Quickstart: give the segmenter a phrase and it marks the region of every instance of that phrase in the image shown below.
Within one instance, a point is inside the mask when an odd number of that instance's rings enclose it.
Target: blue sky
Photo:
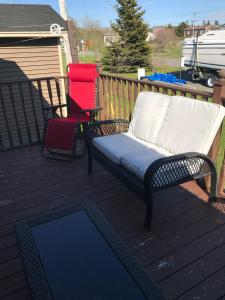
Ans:
[[[178,0],[138,0],[138,4],[145,10],[144,20],[151,26],[171,23],[175,25],[184,20],[187,20],[191,23],[194,18],[195,24],[199,24],[204,20],[212,20],[210,21],[219,20],[221,23],[225,23],[225,0],[190,0],[186,1]],[[107,27],[110,25],[110,21],[113,21],[117,17],[114,7],[116,0],[66,0],[67,7],[69,15],[75,19],[81,26],[82,20],[86,17],[96,20],[98,20],[103,27]],[[55,10],[59,11],[58,4],[58,0],[12,0],[12,3],[24,4],[35,3],[51,5]],[[0,0],[0,3],[8,3],[10,1]]]

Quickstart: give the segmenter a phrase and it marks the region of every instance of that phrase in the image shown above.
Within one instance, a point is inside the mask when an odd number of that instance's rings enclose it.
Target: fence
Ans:
[[[202,92],[176,85],[177,86],[173,86],[165,83],[157,83],[149,81],[141,81],[128,78],[102,74],[100,78],[99,87],[100,102],[102,107],[104,107],[102,118],[107,119],[114,118],[122,118],[129,119],[130,115],[132,112],[138,93],[142,91],[151,91],[164,94],[173,95],[179,95],[193,98],[206,101],[212,101],[213,97],[213,93]]]

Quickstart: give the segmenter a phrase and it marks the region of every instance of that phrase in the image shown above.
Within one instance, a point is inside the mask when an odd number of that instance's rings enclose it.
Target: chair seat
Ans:
[[[122,166],[141,179],[143,179],[145,172],[150,164],[151,164],[156,160],[163,157],[167,157],[173,155],[173,154],[160,147],[158,147],[155,145],[144,141],[136,137],[129,133],[124,133],[120,134],[112,135],[102,137],[98,137],[93,139],[93,145],[113,162]]]
[[[63,118],[57,118],[49,120],[48,125],[47,132],[45,138],[45,146],[49,149],[58,149],[68,151],[73,151],[74,147],[74,140],[75,130],[77,126],[79,126],[79,122],[83,122],[88,120],[88,118],[84,116],[81,121],[81,119],[80,118],[78,123],[78,119],[73,117]]]
[[[137,138],[133,135],[129,133],[123,133],[119,134],[111,135],[101,137],[97,137],[93,139],[93,145],[106,156],[112,161],[117,164],[120,164],[122,156],[129,152],[131,148],[132,149],[137,151],[137,150],[141,151],[144,147],[145,146],[141,144],[141,140]],[[143,140],[143,143],[148,144],[144,142]]]
[[[161,158],[166,157],[173,155],[173,154],[163,149],[152,144],[148,146],[150,147],[145,147],[140,151],[135,150],[131,149],[129,152],[122,156],[121,161],[121,166],[122,166],[136,176],[141,180],[143,181],[144,179],[145,173],[148,168],[152,163]]]
[[[83,123],[88,122],[90,121],[90,117],[88,113],[84,114],[76,113],[78,114],[74,114],[73,116],[65,118],[68,119],[70,121],[74,122],[78,122]]]

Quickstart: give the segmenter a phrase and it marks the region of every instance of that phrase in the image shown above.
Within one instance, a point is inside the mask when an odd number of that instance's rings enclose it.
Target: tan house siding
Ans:
[[[23,42],[22,41],[30,39],[26,38],[9,38],[7,39],[0,39],[0,81],[7,81],[18,80],[28,78],[28,79],[40,77],[55,76],[59,76],[62,74],[62,70],[60,68],[60,64],[58,48],[58,42],[57,38],[44,38],[31,41]]]

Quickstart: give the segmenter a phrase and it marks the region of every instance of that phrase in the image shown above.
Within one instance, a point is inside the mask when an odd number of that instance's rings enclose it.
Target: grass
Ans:
[[[180,70],[181,69],[177,67],[173,67],[166,65],[165,65],[158,67],[154,67],[154,70],[150,72],[146,72],[146,76],[148,76],[154,74],[155,72],[162,73],[169,73],[176,72]],[[120,74],[115,73],[103,72],[105,73],[111,75],[109,74],[116,76],[129,78],[133,79],[137,79],[137,72],[133,73],[118,73]]]
[[[222,166],[224,157],[225,141],[225,122],[224,120],[223,124],[221,136],[221,138],[219,150],[218,156],[216,164],[217,165],[217,169],[220,170]]]
[[[179,40],[175,40],[173,43],[169,43],[163,50],[159,50],[159,49],[156,43],[154,42],[152,43],[153,55],[153,56],[158,57],[167,58],[180,59],[182,54],[182,40],[178,39]]]
[[[166,47],[164,51],[160,53],[160,55],[158,56],[165,58],[169,58],[180,59],[182,54],[182,52],[181,45],[171,45],[167,47]]]
[[[164,65],[160,66],[152,67],[154,68],[154,72],[152,73],[156,72],[161,73],[170,73],[180,71],[180,67],[174,67],[166,65]]]
[[[80,55],[79,57],[79,61],[82,63],[96,63],[97,58],[96,57],[95,55],[83,55],[85,56]]]
[[[147,76],[152,74],[156,72],[161,73],[167,73],[176,72],[180,70],[180,68],[176,67],[172,67],[167,65],[163,65],[161,66],[153,66],[153,71],[151,72],[146,72],[146,74]],[[97,58],[95,55],[91,54],[82,56],[82,53],[79,57],[80,62],[83,63],[96,63],[97,59]],[[133,73],[119,73],[121,74],[106,72],[104,73],[110,74],[121,77],[127,77],[133,79],[137,79],[137,72]]]

